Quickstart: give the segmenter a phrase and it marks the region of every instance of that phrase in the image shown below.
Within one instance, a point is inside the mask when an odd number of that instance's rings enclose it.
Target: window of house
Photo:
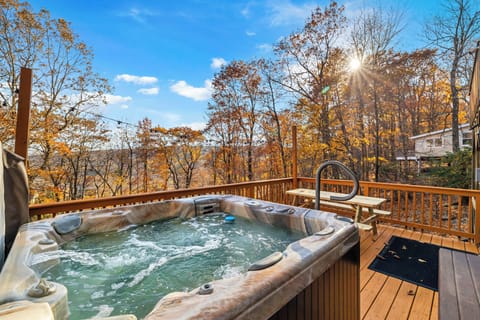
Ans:
[[[472,132],[467,132],[463,133],[462,141],[462,145],[467,145],[472,146],[472,141],[473,135],[472,137]]]
[[[432,139],[426,139],[425,141],[427,149],[428,148],[439,147],[443,147],[443,139],[441,138],[434,138]]]

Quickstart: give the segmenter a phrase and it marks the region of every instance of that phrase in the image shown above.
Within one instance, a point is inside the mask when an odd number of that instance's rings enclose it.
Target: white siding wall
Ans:
[[[450,130],[445,132],[428,135],[423,136],[415,139],[415,154],[417,158],[432,157],[438,157],[445,156],[449,152],[453,152],[452,139],[452,131]],[[464,147],[469,144],[464,144],[469,138],[471,142],[472,133],[469,128],[461,128],[459,135],[459,141],[460,147]]]

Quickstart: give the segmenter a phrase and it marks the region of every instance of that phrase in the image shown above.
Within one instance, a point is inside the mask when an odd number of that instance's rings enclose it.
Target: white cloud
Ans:
[[[240,11],[240,12],[242,15],[243,16],[246,18],[248,18],[250,14],[250,11],[249,6],[246,6],[245,8]]]
[[[136,21],[140,23],[145,23],[148,17],[158,16],[158,13],[156,13],[148,9],[132,7],[128,11],[119,13],[118,15],[120,16],[124,16],[129,17]]]
[[[270,17],[270,22],[272,26],[289,25],[301,23],[304,23],[306,19],[317,6],[313,3],[308,3],[301,5],[296,5],[290,2],[290,0],[284,1],[269,1]]]
[[[106,100],[106,105],[115,105],[121,108],[122,109],[128,109],[128,105],[127,103],[133,100],[130,96],[124,96],[108,94],[105,94],[104,97],[105,102]]]
[[[212,69],[218,69],[222,67],[223,65],[227,64],[227,61],[225,59],[221,58],[220,58],[214,57],[216,58],[212,58],[212,62],[210,66],[211,66]]]
[[[248,36],[254,36],[257,34],[255,32],[249,31],[247,29],[246,34]]]
[[[265,43],[263,44],[257,45],[256,48],[262,52],[264,53],[268,53],[272,51],[273,49],[272,45],[270,44]]]
[[[203,101],[208,100],[211,96],[212,89],[210,80],[205,80],[204,87],[194,87],[188,84],[183,80],[177,82],[170,86],[170,89],[174,92],[180,95],[194,100],[195,101]]]
[[[132,101],[132,98],[129,96],[121,96],[117,95],[105,94],[105,99],[108,105],[109,104],[113,105],[116,104],[123,104],[127,102]]]
[[[158,87],[155,87],[151,88],[142,88],[136,91],[139,93],[145,95],[157,95],[159,93],[159,89]]]
[[[153,84],[157,82],[159,80],[155,77],[149,76],[138,76],[126,74],[120,74],[115,77],[115,81],[123,81],[128,83],[132,83],[140,85],[144,85]]]

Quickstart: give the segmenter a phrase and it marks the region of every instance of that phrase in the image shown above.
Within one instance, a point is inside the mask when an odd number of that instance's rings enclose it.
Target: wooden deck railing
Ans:
[[[214,194],[230,194],[266,200],[285,204],[287,200],[285,191],[292,188],[292,178],[280,179],[240,183],[197,188],[163,191],[139,194],[103,198],[78,200],[39,204],[32,204],[30,207],[30,217],[34,220],[50,217],[53,217],[58,214],[82,210],[94,209],[141,203],[160,201],[178,198],[182,198],[194,196]]]
[[[480,191],[470,190],[385,183],[361,182],[360,194],[385,198],[388,200],[382,205],[382,209],[393,212],[390,217],[382,218],[382,221],[390,224],[462,237],[480,244],[480,218],[476,219],[475,208],[480,208]],[[280,179],[198,188],[156,192],[134,195],[121,196],[98,199],[93,199],[30,205],[30,214],[33,220],[54,216],[60,213],[91,209],[157,201],[201,195],[216,194],[233,194],[280,203],[291,203],[285,191],[293,188],[293,178]],[[324,179],[322,183],[322,190],[341,192],[348,192],[352,182],[344,180],[330,180]],[[315,188],[315,179],[300,177],[298,181],[298,187]]]
[[[447,188],[401,184],[367,182],[361,181],[359,194],[376,197],[387,198],[386,202],[382,205],[381,209],[390,211],[392,215],[388,217],[382,217],[382,221],[395,225],[409,227],[419,230],[432,231],[442,234],[453,235],[473,240],[478,244],[480,240],[480,217],[475,220],[475,208],[480,208],[480,190],[474,190]],[[351,181],[341,180],[330,180],[324,179],[322,183],[322,190],[348,193],[352,185]],[[315,188],[315,179],[300,177],[298,187]]]

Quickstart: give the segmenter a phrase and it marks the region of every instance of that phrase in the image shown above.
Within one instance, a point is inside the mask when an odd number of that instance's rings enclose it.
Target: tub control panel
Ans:
[[[209,197],[205,197],[203,198],[195,199],[195,214],[196,216],[201,215],[212,213],[221,211],[220,210],[220,202],[218,198]]]

